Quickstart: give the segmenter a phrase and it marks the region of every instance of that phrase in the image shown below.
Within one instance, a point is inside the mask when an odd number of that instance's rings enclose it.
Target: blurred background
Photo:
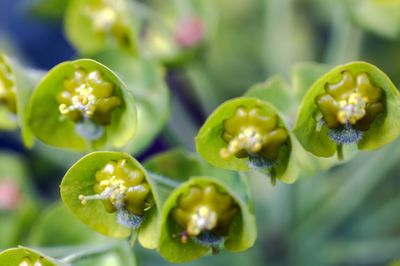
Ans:
[[[178,51],[166,57],[163,49],[156,45],[150,51],[167,69],[165,80],[170,90],[171,116],[168,122],[146,148],[135,154],[141,161],[160,151],[179,146],[194,151],[194,137],[207,116],[224,100],[241,95],[253,84],[263,81],[275,74],[282,75],[288,83],[293,82],[293,68],[303,61],[331,66],[354,60],[365,60],[382,69],[392,80],[397,87],[400,83],[400,0],[240,0],[198,1],[150,0],[132,1],[138,13],[151,9],[151,14],[162,21],[170,21],[171,9],[185,10],[183,6],[195,5],[195,17],[201,27],[190,21],[183,25],[183,36]],[[244,253],[234,254],[222,251],[218,256],[209,256],[186,265],[355,265],[359,266],[388,265],[396,259],[400,259],[400,139],[377,151],[360,154],[345,163],[304,176],[294,185],[279,183],[274,188],[264,176],[253,175],[249,177],[255,205],[258,228],[258,239],[254,247]],[[33,150],[25,149],[17,132],[1,131],[0,139],[0,250],[17,245],[40,246],[62,246],[105,241],[77,221],[57,202],[60,198],[58,186],[65,172],[80,155],[37,144]],[[69,0],[0,0],[0,49],[32,70],[47,70],[59,63],[83,55],[66,35],[64,19]],[[135,254],[138,265],[169,265],[156,252],[144,250],[136,245]],[[123,265],[124,250],[105,255],[98,261],[85,261],[81,265]],[[182,51],[185,47],[194,45],[196,49]]]

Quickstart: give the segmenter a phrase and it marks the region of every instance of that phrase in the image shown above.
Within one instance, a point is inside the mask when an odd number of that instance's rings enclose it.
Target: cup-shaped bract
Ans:
[[[235,172],[227,171],[213,167],[202,160],[198,156],[179,149],[175,149],[153,156],[143,164],[156,181],[162,203],[158,246],[158,250],[165,259],[175,263],[191,261],[205,255],[209,250],[218,251],[222,246],[231,251],[244,251],[252,246],[256,238],[256,232],[255,219],[249,189],[245,178]]]
[[[69,169],[65,175],[61,184],[61,196],[63,201],[76,217],[92,229],[104,235],[115,238],[121,238],[128,237],[132,232],[132,230],[137,230],[140,237],[142,225],[148,226],[149,221],[154,221],[153,216],[157,216],[158,199],[154,183],[149,178],[146,171],[136,160],[126,153],[116,152],[95,152],[85,156]]]
[[[13,60],[11,60],[4,54],[0,52],[0,130],[15,130],[18,126],[21,128],[21,132],[24,143],[27,147],[31,147],[33,144],[33,136],[27,125],[27,105],[33,86],[32,80],[25,74],[23,69]]]
[[[95,59],[116,71],[135,97],[137,108],[137,122],[138,126],[134,138],[130,140],[128,144],[124,146],[123,150],[129,153],[135,154],[139,153],[149,146],[168,120],[170,107],[169,98],[169,93],[165,78],[166,70],[157,62],[151,59],[134,57],[128,53],[108,51],[94,55]]]
[[[203,176],[193,177],[173,191],[164,204],[162,212],[160,237],[158,250],[163,257],[169,261],[177,263],[190,261],[202,257],[210,251],[216,252],[223,247],[228,250],[234,252],[244,251],[252,246],[256,238],[255,218],[252,212],[252,205],[250,201],[248,189],[244,178],[236,174],[224,179],[223,175],[212,177]]]
[[[305,95],[299,111],[294,131],[300,142],[306,150],[318,156],[325,157],[331,157],[344,144],[357,144],[359,150],[374,150],[396,139],[400,132],[400,123],[397,118],[399,114],[400,94],[388,77],[380,70],[373,65],[363,62],[352,62],[337,67],[328,72],[316,81]]]
[[[291,136],[290,132],[283,122],[275,108],[270,105],[266,102],[255,98],[247,97],[239,97],[225,102],[216,109],[209,117],[200,130],[196,138],[196,148],[199,154],[208,162],[217,167],[233,170],[242,171],[253,169],[259,170],[270,174],[273,179],[277,178],[286,183],[293,183],[297,178],[297,173],[294,166],[297,160],[295,155],[296,143]]]
[[[126,144],[134,135],[136,127],[136,107],[133,95],[122,81],[109,69],[96,61],[88,59],[81,59],[73,61],[69,61],[59,64],[49,71],[36,87],[29,104],[29,124],[36,137],[46,144],[58,147],[80,151],[107,148],[119,148]]]
[[[84,54],[90,54],[105,50],[116,49],[121,49],[136,53],[135,26],[132,17],[129,12],[130,8],[129,1],[123,0],[72,0],[68,5],[65,15],[65,31],[70,42],[75,46],[77,50]]]
[[[345,3],[354,22],[359,26],[367,30],[384,37],[392,39],[396,39],[400,38],[400,0],[388,0],[384,1],[368,0],[347,0],[343,3]]]
[[[29,248],[23,247],[19,247],[17,248],[13,248],[5,250],[0,253],[0,266],[68,266],[61,262],[47,256],[39,252]]]

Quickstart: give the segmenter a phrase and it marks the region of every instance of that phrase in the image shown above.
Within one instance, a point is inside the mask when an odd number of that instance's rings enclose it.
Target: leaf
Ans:
[[[29,124],[36,137],[45,143],[54,146],[79,151],[85,151],[93,149],[120,148],[130,140],[134,134],[136,126],[136,108],[134,98],[126,86],[113,72],[103,65],[93,60],[87,59],[80,59],[73,61],[69,61],[59,64],[47,73],[37,86],[33,94],[29,104]],[[93,123],[92,124],[103,131],[101,138],[92,140],[87,137],[82,136],[82,131],[89,130],[81,127],[70,118],[61,115],[59,108],[60,104],[56,99],[57,95],[63,90],[63,83],[65,78],[72,78],[77,69],[83,69],[87,71],[101,71],[107,81],[115,84],[115,90],[114,94],[122,100],[122,105],[112,110],[110,124],[103,126]]]
[[[170,111],[169,92],[165,79],[165,69],[156,62],[150,59],[140,58],[133,57],[129,54],[121,52],[105,52],[94,56],[95,59],[108,66],[118,73],[129,89],[135,97],[137,106],[138,124],[134,138],[123,148],[123,150],[137,155],[149,146],[168,120]]]
[[[386,38],[393,39],[398,39],[400,36],[400,13],[398,12],[400,7],[400,0],[385,0],[381,1],[373,0],[348,0],[344,2],[348,5],[351,15],[356,24],[365,29]]]
[[[44,247],[51,246],[61,246],[74,245],[86,243],[96,243],[107,240],[107,238],[103,237],[91,230],[80,222],[61,202],[56,202],[45,209],[35,223],[34,223],[28,238],[29,240],[29,244],[33,246],[40,246]],[[53,236],[57,235],[57,237]]]
[[[220,151],[228,145],[223,139],[222,136],[224,130],[223,123],[226,119],[231,118],[239,107],[253,108],[256,107],[261,108],[263,114],[270,116],[279,115],[277,111],[270,105],[266,102],[255,98],[245,97],[240,97],[227,101],[218,107],[209,117],[200,130],[195,140],[198,153],[209,163],[217,167],[239,171],[245,171],[254,168],[251,163],[248,157],[242,158],[238,158],[234,156],[225,159],[220,156]],[[276,177],[282,181],[288,183],[293,183],[297,178],[298,174],[296,170],[297,155],[295,155],[296,146],[295,141],[288,129],[289,139],[289,144],[281,147],[278,157],[276,160],[276,165],[272,167],[276,172]],[[279,118],[279,125],[287,129],[281,118]]]
[[[292,84],[295,97],[297,101],[297,105],[300,104],[304,96],[316,80],[330,69],[328,65],[309,62],[302,63],[298,63],[292,66]]]
[[[292,109],[294,104],[293,102],[293,98],[288,85],[282,76],[276,75],[268,78],[265,82],[256,84],[250,87],[248,91],[243,95],[246,97],[253,97],[268,102],[272,104],[282,113],[288,115],[292,112],[291,107]]]
[[[384,99],[385,111],[374,120],[370,129],[365,132],[362,139],[358,144],[358,148],[362,150],[371,150],[376,149],[392,141],[398,137],[400,130],[400,123],[397,118],[400,111],[398,107],[400,103],[399,93],[396,88],[390,80],[381,70],[370,64],[363,62],[353,62],[337,67],[328,72],[315,82],[304,97],[296,120],[294,132],[302,145],[306,150],[318,156],[325,157],[331,157],[336,151],[336,144],[328,135],[328,128],[325,123],[318,130],[318,110],[314,100],[317,96],[325,92],[324,87],[327,82],[338,82],[341,78],[341,72],[348,71],[353,75],[365,72],[368,74],[373,84],[382,88],[385,96]]]
[[[118,223],[117,215],[117,211],[110,213],[105,210],[103,203],[99,200],[88,201],[84,206],[78,197],[81,195],[94,195],[93,186],[96,184],[95,173],[111,161],[126,160],[128,164],[144,173],[145,179],[149,185],[154,201],[153,209],[157,209],[159,205],[159,200],[158,196],[155,192],[155,184],[149,177],[141,165],[134,159],[126,153],[116,152],[95,152],[85,156],[69,169],[63,179],[61,186],[61,196],[63,201],[76,217],[89,227],[98,232],[109,237],[118,238],[123,238],[128,237],[131,233],[131,229],[123,226]],[[148,222],[146,220],[153,221],[153,216],[158,214],[156,211],[150,211],[145,214],[145,222],[144,227]],[[139,236],[141,230],[139,227]]]
[[[28,126],[27,119],[27,109],[28,103],[33,87],[34,87],[33,82],[27,75],[26,71],[14,60],[8,59],[6,55],[0,52],[0,79],[8,79],[14,83],[15,93],[16,115],[8,110],[4,104],[0,104],[0,128],[4,130],[15,130],[18,125],[21,129],[21,132],[24,143],[28,148],[32,147],[34,141],[34,137]]]
[[[0,253],[0,266],[18,266],[23,265],[20,263],[25,260],[33,264],[38,261],[40,262],[42,266],[66,266],[66,265],[51,258],[32,249],[24,247],[14,248],[8,249]]]

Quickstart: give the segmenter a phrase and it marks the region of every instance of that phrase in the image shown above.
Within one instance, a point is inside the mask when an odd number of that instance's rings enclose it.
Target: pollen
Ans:
[[[351,94],[350,95],[347,100],[343,100],[338,103],[339,107],[339,112],[338,110],[337,117],[338,121],[342,124],[348,124],[346,123],[354,124],[365,116],[366,112],[365,108],[368,101],[368,97],[364,97],[361,93],[356,92]]]
[[[239,107],[233,117],[229,118],[224,121],[224,130],[221,138],[227,143],[226,147],[221,148],[220,155],[222,158],[227,159],[232,156],[236,156],[238,158],[242,158],[257,154],[262,156],[270,160],[277,160],[280,148],[288,140],[288,134],[285,128],[279,126],[278,115],[273,115],[269,116],[264,114],[260,107],[250,108]]]
[[[64,88],[57,96],[56,98],[59,104],[59,110],[62,115],[71,119],[75,122],[79,122],[85,119],[89,119],[101,125],[106,125],[110,123],[111,119],[111,114],[113,110],[121,105],[122,101],[120,97],[115,95],[115,85],[105,79],[101,71],[95,70],[88,72],[81,68],[77,68],[74,73],[73,77],[64,79]]]
[[[194,185],[190,186],[188,191],[179,196],[176,207],[172,211],[171,215],[175,222],[179,224],[184,230],[181,234],[181,242],[185,244],[188,240],[188,237],[195,237],[207,232],[212,232],[217,235],[222,236],[227,234],[232,221],[239,209],[233,198],[228,194],[220,190],[213,184],[208,184],[203,187],[198,185]]]
[[[40,262],[40,259],[39,259],[34,262],[28,257],[24,257],[26,258],[23,258],[19,265],[20,266],[40,266],[44,265]]]
[[[79,195],[79,199],[84,206],[87,202],[93,200],[102,200],[106,211],[111,213],[123,208],[135,215],[142,215],[148,210],[149,202],[150,188],[144,177],[144,173],[140,170],[135,168],[127,163],[125,159],[118,161],[111,161],[95,174],[96,182],[93,187],[93,191],[97,194],[87,196],[83,195]]]
[[[2,105],[6,107],[9,112],[16,114],[17,110],[16,101],[16,89],[14,77],[6,61],[0,55],[0,105]]]
[[[324,120],[330,129],[339,128],[349,125],[356,129],[363,131],[368,130],[370,126],[377,116],[384,111],[384,105],[382,100],[383,90],[373,84],[368,74],[363,72],[356,75],[354,75],[346,71],[342,72],[342,78],[338,83],[326,84],[325,89],[326,93],[318,96],[315,98],[315,102],[322,114]]]

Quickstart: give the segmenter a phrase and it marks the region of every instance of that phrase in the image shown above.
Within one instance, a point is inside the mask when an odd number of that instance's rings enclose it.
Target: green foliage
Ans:
[[[387,0],[383,1],[369,0],[365,1],[359,0],[346,0],[348,6],[352,17],[357,24],[366,29],[374,33],[382,36],[388,38],[395,39],[400,37],[400,15],[398,11],[400,7],[400,1],[396,0]]]
[[[140,263],[147,265],[169,265],[175,263],[193,265],[343,265],[386,264],[398,257],[399,237],[397,181],[399,150],[399,91],[378,65],[398,81],[399,56],[400,4],[398,0],[291,1],[221,0],[148,0],[140,1],[116,0],[36,0],[27,6],[32,14],[47,19],[64,19],[65,36],[77,52],[75,60],[63,62],[47,72],[26,67],[0,53],[0,129],[6,131],[4,142],[21,140],[27,149],[33,146],[35,138],[42,142],[26,157],[35,159],[28,166],[36,186],[32,186],[24,160],[7,152],[0,152],[0,249],[19,247],[0,252],[0,265],[136,266],[136,254]],[[59,183],[56,177],[69,167],[60,183],[61,201],[45,208],[37,218],[37,207],[54,200],[54,185]],[[377,36],[394,41],[390,47]],[[21,129],[21,138],[14,138],[15,129]],[[134,159],[131,154],[143,156],[144,162]],[[152,154],[160,148],[168,148],[164,153]],[[198,154],[186,152],[194,149],[193,140]],[[39,198],[33,191],[40,188]],[[332,157],[336,153],[340,161]]]
[[[159,133],[169,118],[169,93],[167,85],[164,80],[165,78],[165,70],[160,64],[153,60],[144,58],[136,58],[126,53],[116,52],[104,52],[94,56],[95,59],[108,66],[118,73],[121,78],[127,85],[127,87],[135,97],[137,108],[137,122],[138,126],[135,135],[122,150],[136,154],[141,152],[148,147]]]

